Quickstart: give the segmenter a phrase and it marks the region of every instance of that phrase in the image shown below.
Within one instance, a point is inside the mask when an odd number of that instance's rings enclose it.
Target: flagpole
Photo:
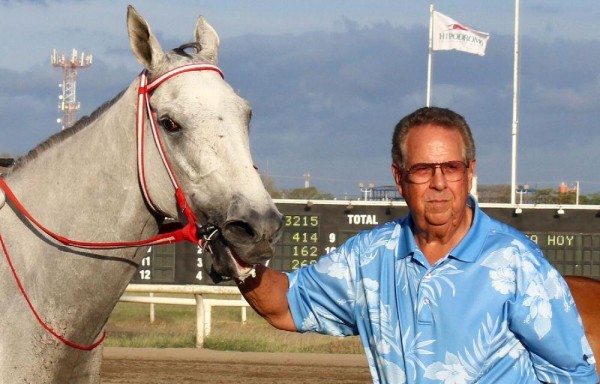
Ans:
[[[430,5],[430,15],[429,32],[428,55],[428,63],[427,82],[426,105],[428,108],[431,103],[431,93],[432,71],[432,56],[433,50],[432,46],[433,30],[433,14],[434,6],[432,2]]]
[[[513,111],[512,134],[512,155],[511,178],[511,204],[516,204],[516,187],[517,159],[517,143],[518,121],[518,105],[519,83],[519,20],[520,0],[515,0],[515,18],[514,41],[514,61],[513,84]]]

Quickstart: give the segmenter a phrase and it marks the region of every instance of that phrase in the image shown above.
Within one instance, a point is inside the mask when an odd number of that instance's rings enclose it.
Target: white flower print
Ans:
[[[549,300],[564,296],[564,292],[556,273],[550,272],[544,281],[532,280],[532,277],[537,275],[536,261],[533,254],[519,241],[513,240],[510,246],[491,253],[481,265],[492,269],[489,273],[492,286],[496,291],[502,294],[513,294],[518,289],[519,293],[524,295],[524,305],[529,308],[529,313],[525,320],[527,322],[532,321],[537,335],[540,339],[549,332],[552,326],[552,307]]]
[[[378,305],[374,305],[379,303],[379,283],[375,280],[366,278],[362,281],[366,295],[365,296],[366,304],[369,305],[369,303],[376,308],[378,308]]]
[[[397,248],[398,244],[398,239],[400,236],[402,226],[399,224],[395,224],[391,235],[385,246],[388,250],[394,250]]]
[[[315,329],[317,325],[317,322],[315,317],[313,313],[311,313],[305,318],[304,318],[302,326],[302,329]]]
[[[389,377],[393,377],[393,383],[402,384],[406,383],[406,375],[403,369],[399,366],[393,362],[388,360],[383,359],[382,364]]]
[[[391,350],[390,343],[389,343],[385,340],[378,340],[380,341],[376,341],[376,347],[378,354],[383,356],[389,354]]]
[[[549,301],[550,299],[546,291],[543,286],[534,281],[528,285],[523,303],[525,306],[530,307],[530,312],[525,320],[527,321],[534,320],[534,329],[539,338],[542,338],[551,328],[552,308]]]
[[[524,277],[525,276],[530,276],[535,274],[538,272],[535,266],[530,260],[525,259],[521,261],[520,268],[522,269]],[[531,254],[528,252],[523,255],[523,257],[531,257]]]
[[[347,265],[339,261],[342,256],[336,252],[330,254],[331,257],[323,258],[321,262],[316,264],[315,265],[316,270],[320,273],[326,274],[330,276],[338,279],[342,279],[347,278],[348,269]]]
[[[430,379],[439,381],[444,384],[460,384],[472,381],[472,379],[469,375],[457,356],[448,352],[446,354],[445,362],[437,362],[430,365],[427,368],[424,376]]]
[[[498,355],[502,357],[508,355],[515,360],[520,357],[521,353],[525,350],[525,348],[519,340],[515,338],[512,343],[508,343],[501,348],[498,352]]]
[[[374,292],[378,291],[379,287],[379,282],[373,279],[368,278],[364,278],[362,281],[364,286],[367,291],[371,291]]]
[[[481,264],[483,266],[489,268],[493,270],[497,270],[505,268],[514,268],[518,255],[516,249],[513,247],[505,247],[491,252]]]
[[[489,271],[489,275],[492,281],[492,287],[497,291],[504,295],[509,294],[515,293],[516,285],[516,279],[515,272],[513,269],[505,267]]]
[[[544,282],[544,287],[547,292],[550,299],[558,299],[566,297],[566,288],[561,282],[559,274],[556,270],[552,270],[548,272],[548,273]]]
[[[346,266],[339,263],[335,263],[333,264],[332,264],[328,271],[329,275],[336,278],[343,279],[347,270]]]

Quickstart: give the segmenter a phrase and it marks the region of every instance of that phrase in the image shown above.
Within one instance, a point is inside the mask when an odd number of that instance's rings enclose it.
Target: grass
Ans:
[[[362,347],[359,338],[354,336],[343,338],[314,334],[302,334],[277,330],[272,327],[250,308],[247,309],[247,323],[241,324],[241,309],[234,307],[213,307],[212,314],[211,333],[204,341],[204,348],[215,350],[235,351],[272,352],[342,353],[347,354],[363,354]],[[139,348],[145,347],[158,348],[195,348],[196,322],[195,307],[176,305],[155,305],[155,321],[150,323],[149,312],[149,304],[127,303],[119,302],[110,317],[107,326],[106,346],[130,347]]]

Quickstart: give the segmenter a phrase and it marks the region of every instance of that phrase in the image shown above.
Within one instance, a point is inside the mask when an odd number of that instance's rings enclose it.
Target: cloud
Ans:
[[[7,6],[25,4],[41,5],[45,6],[50,2],[47,0],[0,0],[0,5],[3,6]]]
[[[254,159],[262,172],[271,174],[280,189],[304,186],[304,173],[311,173],[311,184],[328,193],[359,195],[358,182],[372,182],[382,185],[393,183],[389,168],[392,129],[399,119],[425,103],[427,68],[427,27],[406,28],[378,22],[364,27],[342,18],[343,28],[332,31],[269,35],[247,34],[221,40],[220,63],[226,79],[239,94],[251,102],[254,112],[251,127],[251,142]],[[598,131],[600,92],[598,42],[563,40],[544,41],[531,37],[524,40],[522,49],[519,136],[519,177],[531,183],[536,179],[560,181],[575,177],[585,180],[597,179],[593,158],[597,158]],[[434,54],[433,103],[452,108],[466,117],[472,127],[478,147],[478,172],[480,184],[510,183],[512,107],[512,36],[494,34],[484,57],[457,52],[438,52]],[[60,74],[46,63],[18,73],[0,68],[0,114],[2,121],[0,151],[22,154],[58,129],[56,107]],[[123,32],[121,38],[104,51],[96,53],[93,66],[81,72],[78,82],[78,98],[82,104],[81,114],[87,114],[125,88],[142,68],[134,60]],[[162,34],[161,43],[166,49],[184,42]]]

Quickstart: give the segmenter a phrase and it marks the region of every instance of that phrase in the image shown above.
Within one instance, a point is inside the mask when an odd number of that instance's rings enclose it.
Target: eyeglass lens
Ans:
[[[447,181],[457,181],[461,180],[468,166],[463,161],[448,161],[450,162],[436,163],[419,163],[412,166],[406,171],[409,181],[415,183],[424,183],[430,181],[435,173],[436,168],[440,168]]]

